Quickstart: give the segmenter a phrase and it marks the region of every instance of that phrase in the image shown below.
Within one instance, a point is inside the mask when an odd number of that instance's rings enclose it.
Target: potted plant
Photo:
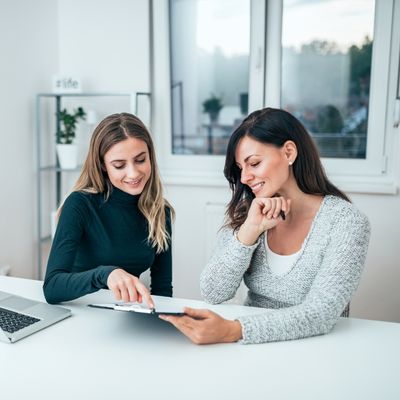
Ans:
[[[78,107],[76,110],[75,108],[71,114],[65,109],[59,111],[57,117],[60,122],[60,129],[56,132],[57,153],[59,164],[62,169],[73,169],[77,167],[77,146],[73,143],[76,135],[76,129],[78,121],[86,119],[86,113],[82,107]]]
[[[222,98],[218,97],[213,94],[211,94],[211,98],[207,99],[202,103],[203,107],[203,112],[209,114],[210,122],[214,123],[218,121],[219,113],[220,111],[223,107]]]

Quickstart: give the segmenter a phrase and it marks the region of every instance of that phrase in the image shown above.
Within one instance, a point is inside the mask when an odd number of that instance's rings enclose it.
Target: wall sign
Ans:
[[[67,75],[55,75],[53,78],[53,93],[80,93],[82,90],[81,84],[81,80],[79,78]]]

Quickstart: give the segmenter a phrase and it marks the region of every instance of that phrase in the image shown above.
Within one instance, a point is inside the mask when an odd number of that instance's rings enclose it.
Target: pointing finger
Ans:
[[[154,302],[148,290],[144,285],[139,282],[136,284],[136,288],[139,293],[145,301],[150,308],[155,308]]]

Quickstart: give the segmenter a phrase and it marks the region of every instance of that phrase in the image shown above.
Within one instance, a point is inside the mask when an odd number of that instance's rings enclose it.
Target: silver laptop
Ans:
[[[41,302],[32,300],[5,292],[0,291],[0,341],[11,343],[21,339],[63,319],[71,315],[71,311],[65,308],[51,305]]]

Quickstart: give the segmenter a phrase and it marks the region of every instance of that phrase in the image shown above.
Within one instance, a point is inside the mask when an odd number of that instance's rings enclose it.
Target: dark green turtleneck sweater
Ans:
[[[107,278],[114,269],[121,268],[133,275],[139,277],[141,273],[150,268],[151,272],[151,293],[155,295],[172,296],[172,271],[171,246],[167,251],[157,254],[147,241],[148,231],[147,221],[138,208],[138,201],[139,197],[128,194],[114,187],[110,197],[105,201],[103,193],[91,194],[80,192],[74,192],[70,194],[64,203],[49,257],[43,289],[46,300],[50,303],[56,303],[71,300],[107,287]],[[167,212],[167,230],[171,234],[170,212]]]

